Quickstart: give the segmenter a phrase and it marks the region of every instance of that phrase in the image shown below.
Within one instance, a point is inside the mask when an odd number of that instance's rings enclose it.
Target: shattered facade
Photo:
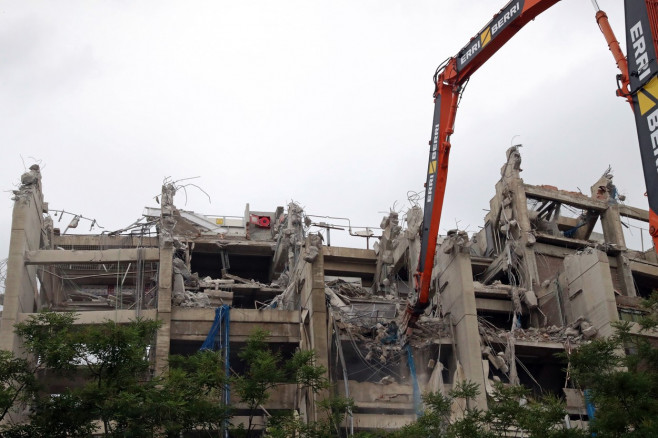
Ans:
[[[78,324],[95,324],[109,319],[124,323],[137,317],[158,319],[163,322],[151,353],[154,373],[165,373],[169,354],[188,354],[198,350],[210,331],[218,305],[230,305],[230,364],[239,372],[237,353],[255,326],[270,331],[269,342],[286,356],[298,349],[314,349],[319,364],[327,367],[332,392],[354,398],[356,408],[345,424],[353,430],[395,429],[415,419],[423,391],[448,391],[457,382],[470,379],[484,389],[475,402],[484,410],[494,381],[525,385],[537,393],[550,392],[565,399],[574,420],[587,418],[580,391],[573,388],[556,353],[568,352],[583,341],[612,334],[612,323],[621,319],[632,321],[644,312],[638,302],[658,286],[658,265],[654,248],[636,252],[625,247],[622,217],[648,222],[648,211],[623,205],[608,171],[592,185],[590,195],[525,184],[520,175],[521,158],[517,148],[509,149],[481,232],[471,235],[457,229],[439,238],[433,271],[432,302],[410,333],[400,333],[398,326],[407,301],[414,298],[413,278],[420,251],[421,209],[413,206],[402,216],[392,211],[381,223],[382,233],[372,250],[327,246],[308,215],[295,203],[268,211],[251,211],[248,204],[242,216],[209,216],[179,209],[175,205],[176,184],[163,184],[159,208],[145,208],[144,219],[120,231],[91,235],[71,235],[57,229],[44,199],[40,171],[35,165],[21,178],[22,186],[16,191],[0,338],[0,348],[20,353],[20,340],[13,334],[13,325],[41,309],[79,312]],[[294,409],[307,421],[319,419],[315,401],[329,393],[312,394],[289,384],[273,394],[263,408],[260,425],[273,410]],[[246,407],[236,402],[234,424],[240,424],[248,413]],[[599,222],[604,235],[593,232]]]

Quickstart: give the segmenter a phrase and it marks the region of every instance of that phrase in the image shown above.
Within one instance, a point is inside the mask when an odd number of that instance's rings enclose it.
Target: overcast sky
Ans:
[[[433,108],[431,79],[437,65],[460,49],[506,1],[381,0],[351,1],[6,1],[0,0],[0,133],[2,140],[0,222],[0,255],[8,254],[12,204],[10,191],[18,184],[22,171],[36,160],[42,167],[44,194],[50,206],[94,218],[107,230],[122,228],[141,216],[144,206],[153,206],[164,177],[178,179],[199,176],[195,182],[211,196],[211,204],[202,192],[192,189],[175,199],[179,207],[209,214],[242,215],[247,202],[253,210],[271,210],[294,199],[310,214],[349,217],[354,225],[378,226],[385,211],[408,208],[407,191],[423,191]],[[586,193],[610,163],[618,186],[630,205],[647,208],[632,110],[615,94],[617,69],[596,24],[590,0],[565,0],[533,21],[473,76],[458,111],[441,233],[456,225],[477,232],[512,139],[523,144],[523,177],[528,184],[549,184]],[[621,1],[599,0],[624,47],[623,10]],[[82,222],[77,232],[87,232],[90,224]]]

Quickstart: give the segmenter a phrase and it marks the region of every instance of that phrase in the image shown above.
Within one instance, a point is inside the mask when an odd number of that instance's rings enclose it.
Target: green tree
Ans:
[[[495,383],[493,395],[489,403],[489,408],[485,415],[485,421],[490,432],[495,436],[504,436],[512,431],[522,432],[524,437],[531,438],[583,438],[589,435],[580,429],[566,429],[563,423],[566,413],[564,402],[551,395],[546,395],[538,399],[533,398],[529,389],[522,386],[512,386]]]
[[[105,436],[157,437],[164,436],[178,437],[185,431],[203,431],[218,434],[228,416],[227,407],[221,405],[221,395],[226,382],[221,354],[204,350],[188,358],[172,357],[169,372],[166,376],[151,378],[148,352],[160,323],[156,321],[137,320],[126,324],[106,323],[84,326],[74,325],[75,314],[44,312],[16,326],[16,333],[23,338],[25,349],[35,360],[37,367],[47,369],[62,381],[72,383],[67,389],[56,395],[32,389],[24,393],[31,396],[32,413],[26,424],[4,426],[2,437],[79,437],[97,433],[96,421],[100,420],[103,425],[101,433]],[[29,361],[15,361],[15,365],[32,377],[34,369],[29,367]],[[0,354],[0,375],[5,361],[9,356]],[[7,404],[11,404],[11,396],[6,396]],[[19,382],[15,371],[13,381]],[[76,378],[83,382],[74,384]]]
[[[171,436],[178,436],[179,432],[192,430],[205,431],[210,435],[224,429],[230,417],[230,406],[223,406],[223,393],[228,382],[224,373],[224,362],[220,352],[204,350],[187,357],[179,356],[171,356],[169,373],[164,383],[162,391],[166,396],[156,411],[162,418],[161,422]]]
[[[43,312],[15,326],[16,332],[23,340],[25,350],[40,361],[44,367],[63,377],[72,377],[84,375],[86,382],[81,388],[71,388],[56,396],[45,396],[35,402],[36,415],[31,417],[31,424],[41,428],[51,436],[78,435],[92,427],[96,418],[102,421],[105,435],[120,436],[125,433],[142,434],[137,431],[143,431],[151,425],[148,421],[134,421],[131,417],[135,410],[133,402],[144,398],[145,392],[154,387],[153,382],[148,382],[149,363],[147,352],[154,340],[159,322],[139,319],[128,324],[118,324],[110,320],[100,324],[80,326],[74,325],[75,315],[70,313]],[[55,412],[79,411],[80,415],[51,415]]]
[[[493,438],[503,436],[521,436],[531,438],[583,438],[587,436],[584,431],[576,429],[566,429],[563,424],[565,412],[563,403],[551,396],[535,400],[530,397],[530,391],[524,387],[496,384],[492,395],[489,399],[487,412],[473,406],[473,401],[479,394],[478,385],[472,382],[461,382],[446,396],[436,393],[428,393],[423,396],[425,411],[416,421],[389,435],[384,434],[372,435],[400,438],[413,436],[439,438]]]
[[[328,381],[326,377],[326,369],[322,366],[315,365],[315,352],[297,350],[290,359],[284,360],[280,352],[273,352],[267,343],[268,331],[257,329],[250,334],[245,347],[237,354],[245,365],[245,371],[232,379],[236,393],[242,402],[246,404],[249,411],[249,420],[244,434],[251,437],[254,427],[253,419],[256,413],[269,398],[272,389],[285,383],[294,383],[315,393],[328,387]]]
[[[394,437],[421,436],[431,438],[447,437],[478,438],[491,436],[486,433],[484,412],[473,406],[473,401],[479,393],[478,385],[469,381],[458,383],[448,396],[431,392],[424,395],[423,400],[425,409],[422,415],[414,422],[404,427],[391,435]],[[452,411],[456,401],[460,411],[459,419],[452,420]]]
[[[268,423],[267,429],[265,433],[265,438],[286,438],[290,437],[305,438],[328,438],[341,436],[341,425],[348,414],[354,407],[353,399],[341,397],[330,397],[320,401],[318,404],[319,409],[323,412],[323,420],[310,422],[307,424],[301,421],[294,413],[290,413],[272,418]]]
[[[590,429],[600,437],[658,437],[658,349],[654,340],[646,335],[651,333],[655,336],[658,325],[658,296],[655,292],[645,304],[647,313],[636,328],[633,323],[622,321],[615,324],[616,334],[608,339],[597,339],[575,350],[568,358],[573,378],[581,388],[590,390],[591,402],[595,405],[596,411],[594,420],[590,422]]]
[[[31,366],[27,360],[21,358],[17,358],[10,352],[0,350],[0,422],[3,421],[13,407],[30,401],[38,389],[35,373],[36,370]]]

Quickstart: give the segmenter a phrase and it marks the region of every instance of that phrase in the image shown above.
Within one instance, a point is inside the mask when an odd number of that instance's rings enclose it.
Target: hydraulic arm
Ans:
[[[450,138],[454,131],[454,124],[460,96],[471,75],[519,31],[522,27],[560,0],[512,0],[495,15],[489,23],[479,32],[454,56],[445,61],[437,70],[434,77],[435,85],[434,97],[435,105],[430,144],[420,256],[417,271],[414,276],[416,295],[415,302],[409,302],[402,328],[410,328],[430,303],[430,286],[438,233],[447,179],[449,155],[451,146]],[[628,60],[624,56],[605,15],[592,0],[597,12],[596,19],[620,70],[617,94],[630,102],[635,111],[650,208],[650,232],[658,249],[658,179],[658,85],[656,57],[656,42],[654,38],[658,12],[652,0],[626,0],[627,52],[635,55]]]
[[[654,248],[658,251],[658,76],[658,64],[656,57],[658,42],[656,38],[658,34],[658,3],[654,0],[625,0],[625,17],[627,58],[630,98],[635,118],[649,206],[649,230],[654,242]]]

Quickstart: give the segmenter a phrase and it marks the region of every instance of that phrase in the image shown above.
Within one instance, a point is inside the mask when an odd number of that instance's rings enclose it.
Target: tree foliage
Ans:
[[[14,357],[12,353],[0,350],[0,422],[2,422],[15,404],[28,402],[36,392],[38,388],[34,370],[25,359]]]
[[[305,423],[297,416],[292,412],[272,418],[268,423],[268,426],[264,436],[267,438],[286,438],[290,437],[305,438],[325,438],[340,437],[346,435],[341,433],[341,425],[347,418],[348,413],[354,409],[354,403],[351,398],[337,397],[330,397],[322,400],[317,404],[322,414],[322,420]]]
[[[41,437],[82,437],[95,433],[110,437],[178,437],[190,432],[220,436],[232,413],[222,403],[224,391],[228,382],[221,353],[204,351],[188,357],[172,356],[168,375],[152,377],[149,353],[159,322],[139,320],[126,324],[108,322],[92,325],[75,325],[75,314],[45,312],[15,326],[30,360],[14,357],[11,353],[0,351],[0,420],[7,418],[12,409],[27,413],[28,421],[21,424],[6,423],[0,430],[1,437],[10,438]],[[360,438],[401,437],[490,438],[504,436],[563,438],[583,438],[593,432],[600,438],[658,437],[658,349],[653,337],[658,326],[658,298],[658,294],[646,302],[646,315],[638,326],[627,322],[617,323],[614,337],[595,340],[579,347],[568,356],[570,375],[580,388],[589,390],[597,412],[587,431],[563,427],[564,404],[553,396],[536,399],[524,387],[496,384],[485,412],[474,405],[481,388],[470,382],[458,383],[448,395],[430,393],[423,395],[424,413],[415,421],[395,432],[378,431],[356,434]],[[298,351],[288,358],[270,348],[265,330],[255,330],[239,354],[244,367],[243,373],[230,379],[237,397],[250,412],[250,420],[241,435],[253,435],[253,419],[279,385],[292,384],[317,395],[329,386],[325,368],[317,365],[314,351]],[[269,418],[264,437],[325,438],[343,436],[348,414],[356,410],[353,399],[329,397],[317,403],[323,414],[320,421],[305,423],[293,411]],[[66,387],[53,396],[38,384],[44,369]],[[241,430],[232,430],[237,437]],[[31,411],[22,410],[29,404]]]
[[[246,404],[249,414],[249,419],[245,431],[238,430],[234,433],[250,436],[254,428],[254,417],[256,413],[269,398],[271,391],[278,386],[288,383],[294,383],[315,393],[328,387],[328,380],[326,376],[326,368],[315,364],[315,352],[297,350],[290,359],[284,360],[280,352],[273,352],[267,342],[268,332],[261,329],[256,329],[250,334],[245,347],[237,354],[246,366],[244,372],[232,379],[236,393],[241,401]]]
[[[175,432],[190,430],[202,430],[210,433],[222,430],[226,426],[226,422],[230,417],[229,407],[223,405],[223,391],[228,383],[224,371],[224,365],[221,353],[205,350],[188,357],[174,356],[170,359],[170,367],[169,374],[163,385],[163,393],[168,395],[165,399],[168,415],[163,415],[163,423],[176,436]]]
[[[563,424],[565,412],[564,406],[559,400],[549,397],[533,400],[528,389],[520,386],[511,386],[497,383],[488,404],[488,410],[484,411],[475,407],[473,402],[479,393],[478,385],[472,382],[461,382],[447,395],[436,393],[428,393],[423,396],[425,411],[416,421],[389,435],[372,435],[400,438],[413,436],[439,438],[497,438],[503,436],[521,436],[531,438],[583,438],[587,436],[584,431],[576,429],[566,429]]]
[[[197,430],[218,431],[228,417],[227,410],[221,404],[221,393],[225,384],[222,359],[218,353],[205,351],[185,359],[172,357],[169,375],[151,378],[149,352],[159,325],[157,321],[137,320],[127,324],[117,324],[110,321],[92,325],[75,325],[75,314],[43,312],[16,326],[16,333],[23,338],[25,350],[33,357],[37,368],[46,369],[60,380],[70,383],[59,394],[51,395],[48,391],[24,390],[24,400],[30,400],[32,411],[26,424],[8,424],[2,431],[2,437],[74,437],[89,436],[92,432],[111,437],[133,436],[138,437],[178,436],[185,431]],[[26,360],[22,364],[34,376],[35,367],[30,368]],[[103,424],[98,431],[97,420]]]
[[[216,436],[226,427],[230,414],[229,407],[223,405],[223,393],[229,382],[224,374],[225,367],[220,352],[202,351],[188,357],[174,356],[170,358],[168,375],[152,377],[149,352],[159,325],[158,321],[138,320],[125,324],[117,324],[111,321],[90,325],[75,325],[76,315],[71,313],[43,312],[16,326],[16,332],[23,340],[24,349],[33,360],[15,358],[10,352],[0,352],[0,407],[3,417],[22,402],[31,406],[27,420],[19,424],[7,423],[0,430],[2,437],[86,437],[93,433],[111,437],[178,437],[187,432],[204,432]],[[253,412],[266,402],[272,389],[286,383],[294,383],[315,393],[327,387],[326,368],[316,365],[313,351],[299,351],[285,361],[280,353],[271,351],[266,341],[268,332],[256,330],[239,355],[246,365],[246,373],[231,380],[239,396]],[[57,394],[51,394],[45,386],[40,387],[37,377],[42,369],[66,387]]]
[[[590,429],[600,437],[658,437],[658,344],[647,333],[655,336],[658,325],[658,296],[655,292],[645,303],[647,313],[640,322],[638,327],[626,320],[615,324],[616,332],[614,336],[604,339],[597,339],[575,350],[569,357],[570,367],[573,378],[581,388],[589,390],[596,411],[594,420],[590,419]]]

